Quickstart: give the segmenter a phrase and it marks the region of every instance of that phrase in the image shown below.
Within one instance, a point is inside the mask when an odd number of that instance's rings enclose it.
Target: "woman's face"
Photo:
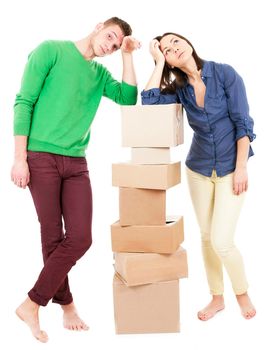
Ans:
[[[167,63],[172,67],[177,67],[179,68],[184,66],[187,61],[192,55],[193,50],[191,46],[183,39],[179,38],[178,36],[169,34],[162,38],[160,42],[160,49],[162,52],[164,56]]]

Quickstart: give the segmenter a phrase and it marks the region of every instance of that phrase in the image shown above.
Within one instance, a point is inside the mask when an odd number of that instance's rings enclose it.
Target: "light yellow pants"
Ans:
[[[204,176],[187,168],[187,178],[191,196],[195,212],[201,233],[202,245],[202,250],[207,277],[211,294],[216,295],[223,294],[224,289],[223,282],[223,275],[222,266],[224,266],[230,278],[235,294],[242,294],[246,292],[248,287],[242,258],[238,250],[234,244],[234,236],[237,222],[245,196],[245,192],[237,196],[233,194],[233,173],[222,177],[217,177],[216,173],[214,170],[211,177]]]

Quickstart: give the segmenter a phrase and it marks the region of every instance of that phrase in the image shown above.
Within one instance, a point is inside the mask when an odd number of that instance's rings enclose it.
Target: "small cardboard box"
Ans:
[[[164,333],[174,333],[180,331],[179,300],[179,281],[177,280],[132,287],[127,287],[115,274],[113,281],[113,289],[114,311],[116,334]]]
[[[129,147],[173,147],[183,143],[183,123],[182,106],[179,104],[169,104],[165,105],[147,105],[125,106],[121,106],[122,118],[122,146]]]
[[[130,163],[117,163],[112,165],[112,185],[120,187],[140,188],[166,190],[180,183],[181,179],[181,162],[177,162],[163,165],[138,165]]]
[[[134,225],[164,225],[166,222],[166,190],[161,190],[143,189],[133,188],[119,187],[119,204],[120,224],[121,226]]]
[[[181,247],[173,254],[141,253],[128,253],[118,252],[114,253],[115,261],[114,269],[118,273],[127,286],[132,286],[171,280],[188,277],[188,272],[187,257],[186,250]]]
[[[173,253],[177,250],[184,239],[183,216],[174,217],[174,221],[167,220],[166,225],[153,225],[145,226],[147,225],[137,226],[120,226],[119,221],[111,225],[111,232],[112,248],[113,252],[131,252],[154,253],[160,253],[169,254]]]
[[[148,148],[140,147],[135,147],[131,148],[131,162],[134,164],[166,164],[170,163],[170,148],[168,147],[158,148],[157,146],[156,148],[152,147]]]

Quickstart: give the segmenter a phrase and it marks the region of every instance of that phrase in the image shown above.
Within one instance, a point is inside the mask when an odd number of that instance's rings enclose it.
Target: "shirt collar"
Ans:
[[[208,61],[203,61],[203,66],[201,76],[204,77],[212,77],[212,66],[210,62]]]

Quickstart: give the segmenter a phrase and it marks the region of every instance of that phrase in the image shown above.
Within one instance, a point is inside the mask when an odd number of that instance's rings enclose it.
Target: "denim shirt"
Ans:
[[[181,103],[186,111],[189,124],[194,132],[190,149],[186,159],[186,165],[192,170],[206,176],[211,176],[213,170],[216,170],[217,176],[224,176],[234,171],[235,169],[237,153],[237,140],[245,136],[249,137],[252,142],[256,136],[253,132],[253,120],[249,114],[249,108],[244,84],[242,79],[236,71],[230,66],[226,64],[221,64],[209,61],[204,61],[201,77],[206,86],[204,104],[204,108],[199,107],[196,102],[194,90],[192,86],[187,83],[184,87],[177,89],[175,94],[164,94],[157,88],[150,89],[141,93],[142,99],[142,104],[162,104]],[[250,146],[249,153],[249,157],[254,154]]]

